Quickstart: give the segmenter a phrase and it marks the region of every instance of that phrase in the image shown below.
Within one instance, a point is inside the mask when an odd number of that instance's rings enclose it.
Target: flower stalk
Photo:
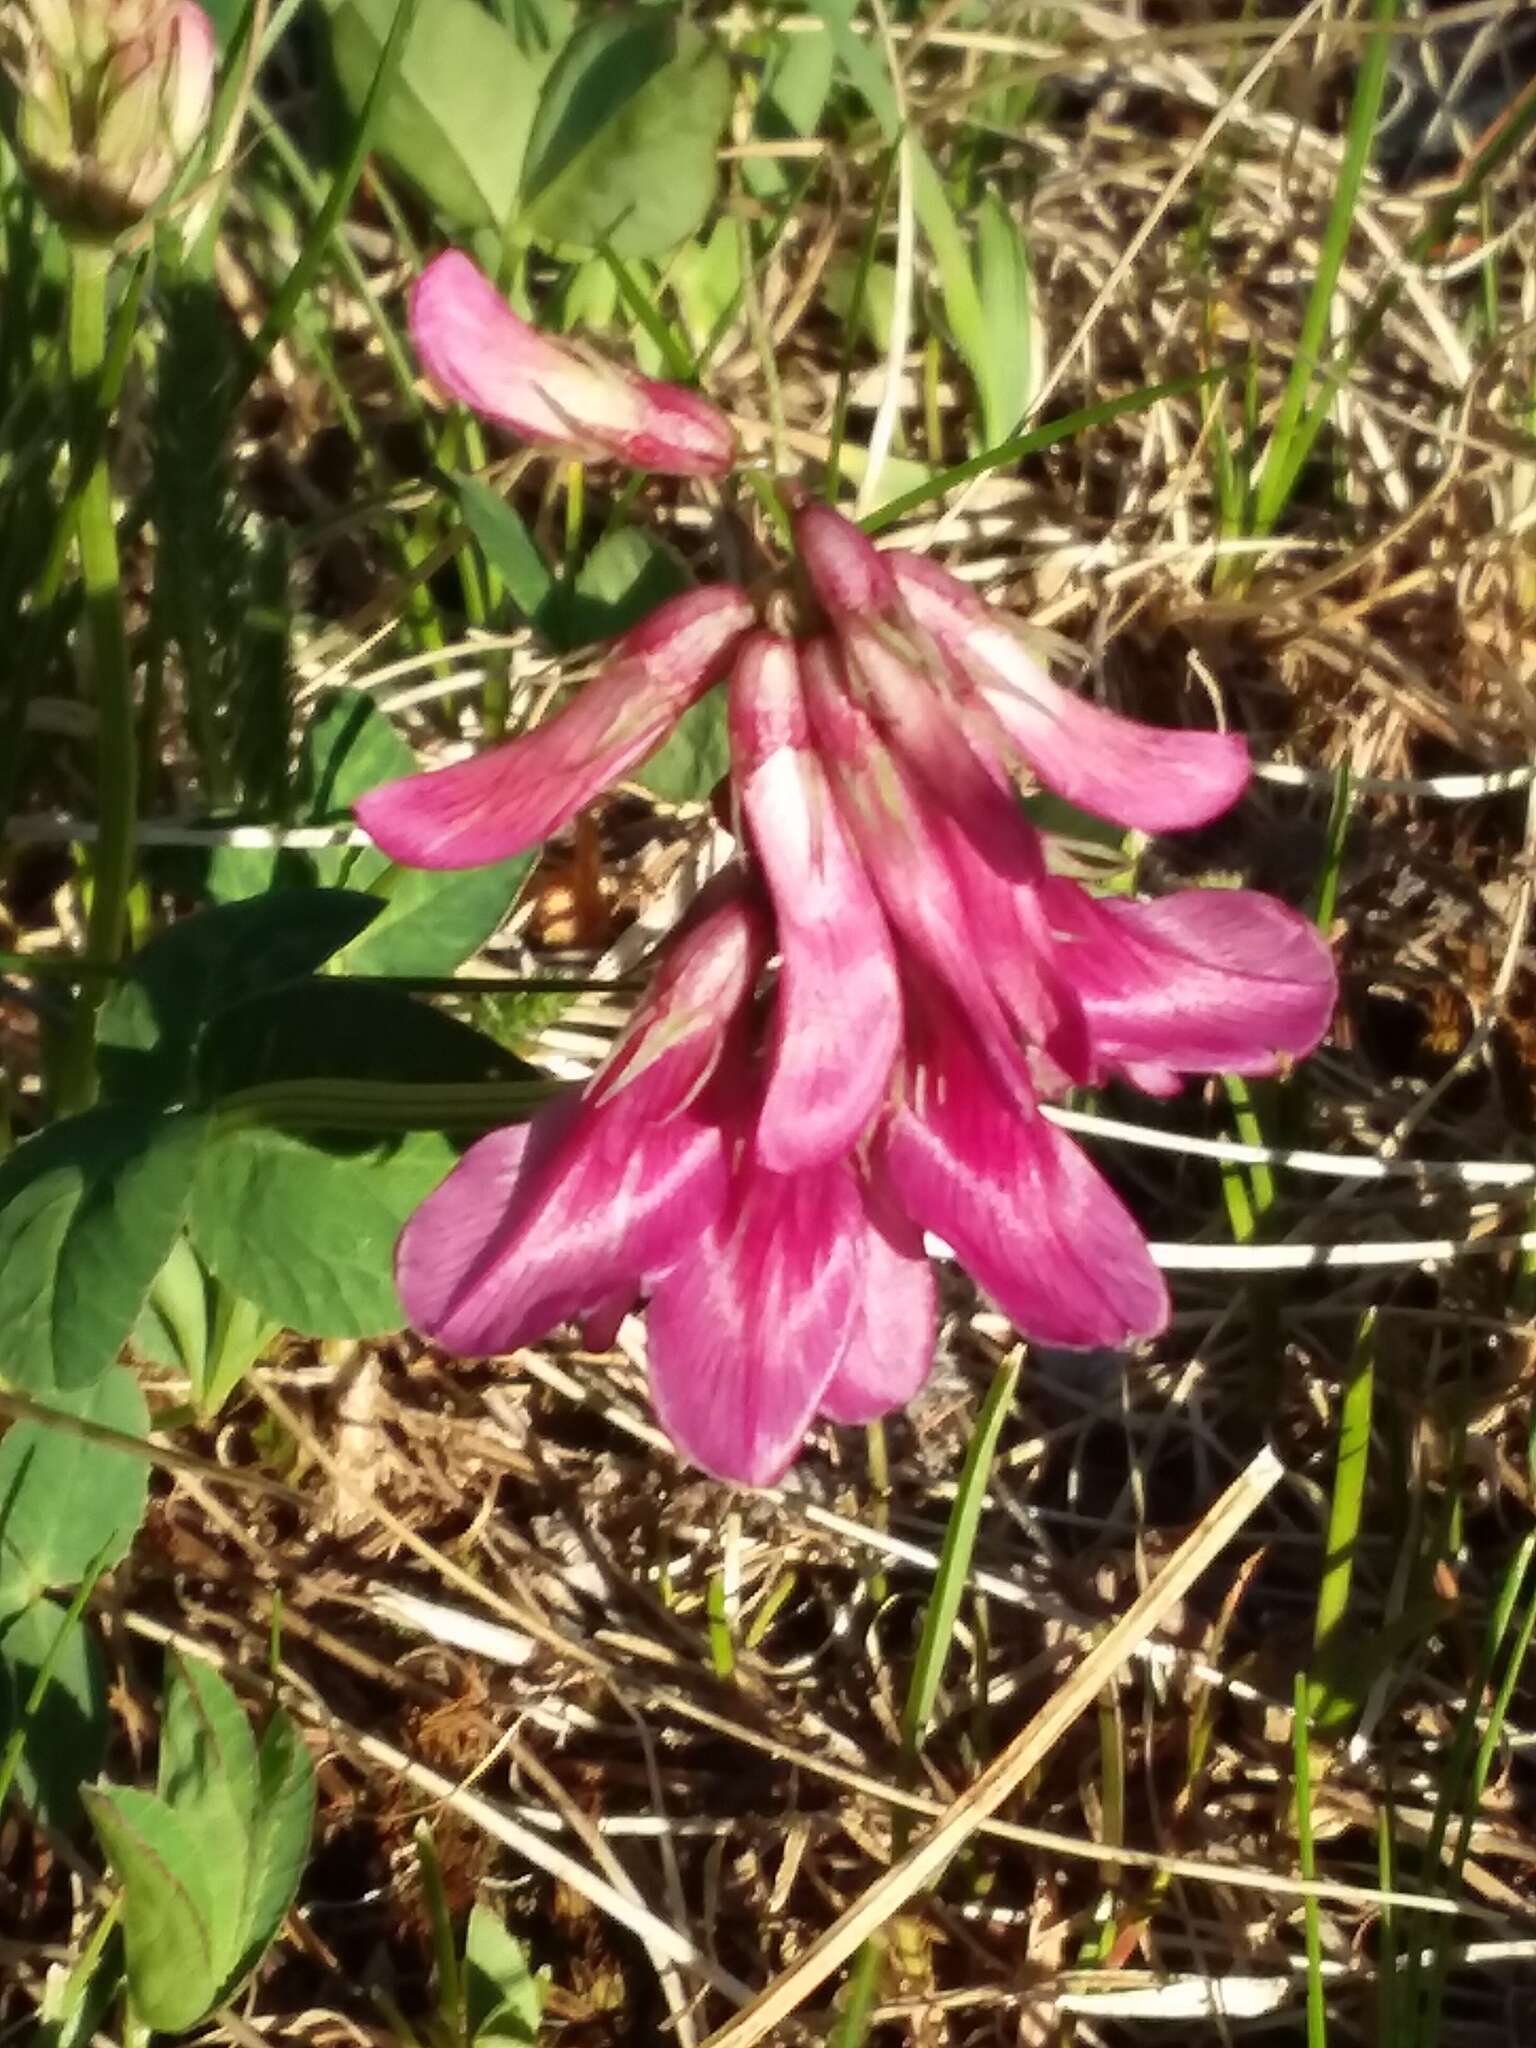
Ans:
[[[79,484],[75,522],[96,720],[98,838],[94,857],[85,949],[91,960],[115,964],[126,951],[128,898],[134,869],[138,794],[138,755],[132,673],[121,593],[121,571],[102,408],[107,340],[107,298],[111,267],[110,252],[84,241],[71,247],[67,350],[73,401],[75,450],[89,453]],[[86,1107],[95,1094],[92,1060],[95,1015],[108,983],[91,983],[80,995],[76,1021],[58,1079],[62,1107]]]

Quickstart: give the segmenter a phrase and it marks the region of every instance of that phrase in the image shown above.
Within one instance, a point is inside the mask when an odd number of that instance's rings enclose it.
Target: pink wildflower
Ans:
[[[538,447],[590,461],[613,459],[635,469],[665,475],[719,477],[728,473],[736,456],[736,434],[724,415],[699,394],[612,363],[580,343],[543,334],[514,313],[491,282],[466,255],[452,250],[431,261],[415,285],[408,319],[416,351],[437,388]]]
[[[922,1233],[934,1231],[1026,1336],[1058,1347],[1124,1345],[1164,1327],[1168,1295],[1137,1223],[1083,1152],[1040,1113],[1040,1096],[1115,1075],[1166,1093],[1189,1071],[1264,1073],[1311,1049],[1326,1027],[1335,988],[1329,952],[1304,918],[1254,891],[1190,890],[1153,903],[1101,899],[1050,872],[1012,779],[1020,765],[1103,814],[1143,826],[1211,818],[1240,793],[1248,770],[1241,742],[1222,735],[1162,733],[1083,704],[1039,674],[1005,624],[941,571],[876,549],[835,512],[806,507],[797,536],[829,629],[799,643],[752,627],[752,607],[732,589],[677,599],[621,643],[599,677],[549,724],[479,761],[376,791],[359,812],[388,852],[438,866],[501,857],[551,832],[656,744],[680,709],[729,661],[732,773],[763,896],[737,869],[713,884],[668,948],[652,989],[605,1068],[524,1127],[482,1139],[406,1227],[397,1265],[402,1297],[416,1325],[458,1351],[503,1352],[576,1318],[592,1342],[609,1342],[628,1307],[646,1298],[651,1396],[677,1446],[709,1471],[751,1485],[778,1479],[816,1417],[862,1422],[912,1397],[932,1362],[938,1305]]]

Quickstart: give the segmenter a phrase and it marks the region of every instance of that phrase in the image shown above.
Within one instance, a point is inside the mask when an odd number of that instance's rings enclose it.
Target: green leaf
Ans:
[[[616,637],[644,618],[662,602],[686,588],[691,579],[683,561],[667,545],[639,526],[618,528],[604,536],[588,554],[551,625],[552,635],[562,648],[573,648]]]
[[[977,263],[981,319],[979,359],[971,365],[981,401],[983,443],[990,447],[1015,431],[1031,404],[1040,381],[1043,338],[1037,311],[1027,245],[1005,202],[992,190],[984,196],[977,218]]]
[[[417,772],[415,757],[410,745],[366,693],[347,687],[336,687],[320,693],[301,739],[295,782],[298,814],[306,824],[350,826],[356,799],[382,784]],[[391,869],[387,857],[370,846],[317,849],[311,856],[314,874],[325,883],[360,891],[370,891]]]
[[[168,1116],[128,1105],[108,1105],[52,1126],[19,1147],[0,1166],[0,1331],[4,1332],[3,1377],[34,1392],[81,1388],[98,1379],[116,1359],[180,1227],[188,1182],[202,1137],[200,1119]]]
[[[542,2013],[543,1989],[540,1977],[530,1969],[524,1947],[507,1930],[499,1915],[480,1902],[472,1908],[467,1932],[464,1961],[465,2006],[469,2037],[479,2048],[492,2048],[492,2044],[537,2044]]]
[[[770,141],[809,137],[816,133],[831,87],[835,65],[834,39],[824,29],[819,32],[778,32],[764,74],[758,103],[756,127],[759,138]],[[748,189],[759,199],[779,198],[790,190],[790,180],[782,164],[771,158],[747,158],[740,167]]]
[[[257,1793],[247,1867],[247,1880],[242,1919],[242,1947],[222,1994],[227,1997],[254,1968],[277,1931],[295,1895],[307,1855],[314,1820],[315,1788],[313,1767],[307,1750],[292,1720],[279,1709],[270,1720],[257,1753]]]
[[[532,0],[517,9],[518,33],[472,0],[432,0],[420,10],[403,53],[396,82],[374,127],[374,148],[418,187],[451,229],[503,228],[512,212],[541,84],[569,30],[573,10],[562,0]],[[361,111],[376,73],[399,0],[325,0],[331,21],[333,57],[343,95],[354,116]]]
[[[398,1329],[405,1320],[391,1272],[395,1242],[408,1216],[443,1179],[457,1157],[447,1140],[425,1131],[388,1139],[333,1138],[329,1144],[274,1128],[244,1125],[218,1132],[207,1147],[192,1190],[190,1226],[195,1246],[220,1278],[255,1303],[268,1317],[308,1336],[371,1337]]]
[[[198,1084],[211,1102],[247,1089],[284,1083],[329,1080],[410,1083],[494,1082],[537,1077],[530,1068],[470,1026],[399,991],[325,977],[270,991],[226,1012],[207,1032],[199,1052]]]
[[[734,218],[721,217],[706,240],[691,242],[677,251],[668,268],[668,282],[676,300],[693,354],[703,351],[720,326],[735,312],[743,291],[741,236]]]
[[[167,2032],[183,2032],[205,2016],[217,1999],[220,1981],[209,1885],[210,1847],[189,1819],[170,1810],[152,1794],[130,1787],[86,1787],[81,1791],[87,1811],[122,1887],[125,1952],[130,1999],[136,2016],[146,2027]]]
[[[124,1557],[143,1517],[148,1487],[149,1461],[43,1422],[14,1422],[0,1441],[0,1615],[32,1605],[47,1588],[76,1585],[95,1564],[108,1569]],[[50,1404],[68,1416],[99,1424],[135,1438],[147,1434],[148,1414],[142,1393],[132,1373],[114,1367],[89,1387],[69,1397],[53,1391]]]
[[[157,1796],[204,1847],[213,1969],[221,1986],[240,1952],[249,1845],[257,1797],[256,1747],[244,1709],[223,1679],[201,1661],[176,1659],[164,1698]]]
[[[169,1102],[183,1092],[197,1039],[210,1016],[255,992],[312,972],[358,934],[378,913],[377,901],[358,892],[318,889],[276,892],[247,901],[210,907],[170,927],[141,950],[101,1009],[98,1030],[101,1072],[108,1093],[141,1101]]]
[[[27,1724],[16,1781],[27,1804],[55,1827],[70,1829],[80,1817],[80,1786],[101,1768],[109,1735],[105,1677],[94,1637],[80,1622],[51,1600],[39,1599],[0,1626],[0,1749],[20,1724],[42,1668],[49,1666],[49,1685],[38,1711]],[[61,1644],[59,1630],[68,1629]]]
[[[594,249],[606,241],[620,258],[661,255],[698,231],[714,199],[718,181],[716,153],[730,114],[732,79],[718,46],[672,11],[627,9],[589,21],[567,44],[544,86],[523,169],[519,231],[550,245]]]
[[[719,684],[682,714],[661,746],[634,773],[632,779],[665,801],[676,804],[705,801],[730,769],[725,687]]]
[[[377,919],[332,962],[335,973],[408,977],[448,976],[486,944],[513,908],[537,858],[531,853],[477,868],[452,872],[393,867],[373,889],[385,905]]]
[[[448,479],[459,503],[460,513],[491,566],[501,577],[514,606],[527,622],[538,624],[555,589],[554,577],[519,512],[504,498],[475,476],[456,474]]]
[[[158,1797],[212,1839],[227,1838],[231,1843],[249,1833],[256,1804],[257,1782],[256,1746],[244,1708],[220,1675],[202,1661],[175,1657],[163,1701],[157,1786]]]

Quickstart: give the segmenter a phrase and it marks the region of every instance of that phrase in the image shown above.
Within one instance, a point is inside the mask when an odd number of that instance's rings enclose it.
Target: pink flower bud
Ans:
[[[215,65],[215,38],[207,14],[190,0],[81,0],[73,8],[60,0],[29,0],[10,62],[15,87],[12,143],[41,197],[66,231],[84,240],[111,240],[143,219],[165,194],[201,138],[211,105]]]
[[[430,263],[415,286],[410,306],[410,331],[423,366],[439,389],[536,446],[586,460],[615,460],[633,469],[678,476],[720,477],[729,471],[736,454],[735,433],[726,417],[703,397],[681,386],[647,378],[571,341],[548,337],[518,317],[475,264],[465,255],[451,250]]]

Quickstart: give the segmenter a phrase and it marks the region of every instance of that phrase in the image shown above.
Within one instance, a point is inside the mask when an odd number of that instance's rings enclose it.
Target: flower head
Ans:
[[[882,554],[836,512],[805,506],[796,537],[823,616],[802,639],[759,628],[741,591],[695,592],[660,609],[555,719],[479,761],[376,791],[359,806],[366,825],[395,856],[441,866],[494,858],[533,844],[640,757],[720,668],[729,664],[728,727],[745,857],[716,880],[672,942],[630,1029],[593,1079],[519,1129],[483,1139],[405,1229],[398,1258],[401,1294],[417,1326],[460,1351],[506,1350],[574,1317],[594,1342],[611,1339],[629,1306],[646,1301],[650,1385],[657,1413],[682,1452],[720,1476],[755,1485],[777,1480],[815,1419],[862,1422],[913,1396],[933,1359],[938,1301],[923,1234],[936,1234],[1027,1338],[1061,1348],[1128,1345],[1164,1327],[1168,1294],[1137,1221],[1083,1151],[1040,1111],[1049,1094],[1116,1076],[1167,1093],[1189,1072],[1266,1073],[1313,1048],[1326,1027],[1335,989],[1328,949],[1303,917],[1255,891],[1194,889],[1154,901],[1104,900],[1050,870],[1013,778],[1021,768],[1123,823],[1201,822],[1235,799],[1248,772],[1240,740],[1153,730],[1081,703],[1040,674],[1006,625],[943,572],[904,554]]]
[[[14,88],[12,138],[18,155],[46,204],[66,229],[81,238],[110,240],[142,220],[160,200],[202,137],[211,107],[216,59],[215,39],[208,15],[188,0],[14,0],[4,16],[6,66]]]
[[[592,461],[615,460],[631,468],[665,475],[718,477],[728,473],[736,453],[735,433],[725,415],[698,394],[614,363],[576,342],[546,336],[516,315],[486,276],[463,254],[452,250],[431,261],[413,288],[409,327],[419,357],[437,388],[540,448]]]

